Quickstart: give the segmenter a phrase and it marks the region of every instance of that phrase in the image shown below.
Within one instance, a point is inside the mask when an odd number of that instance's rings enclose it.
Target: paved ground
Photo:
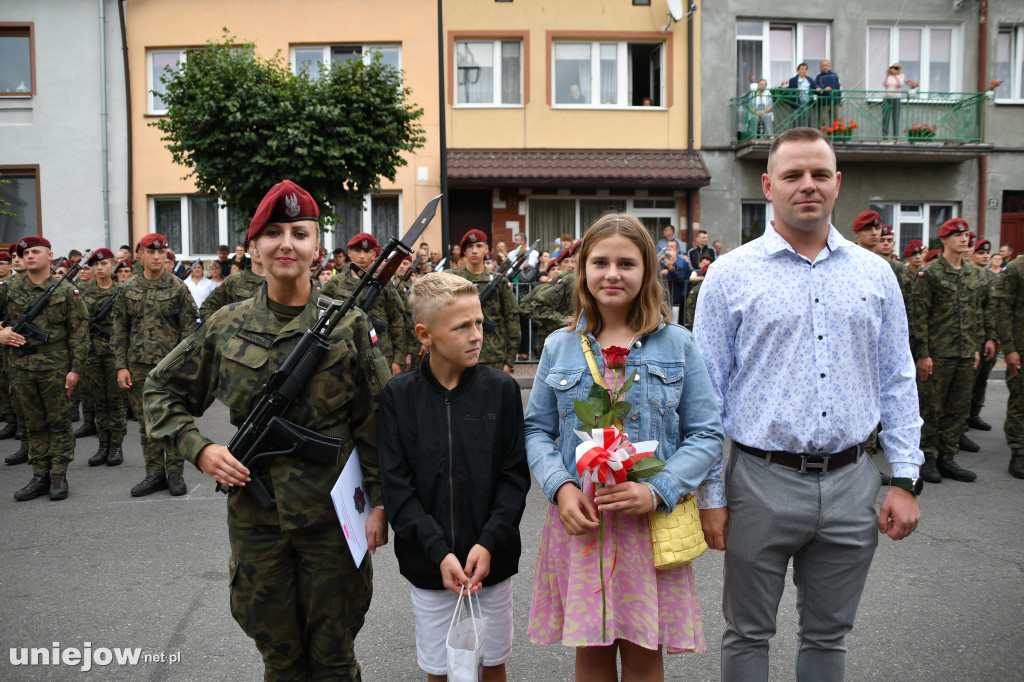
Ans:
[[[225,500],[194,468],[185,469],[190,495],[174,499],[164,493],[133,500],[127,491],[144,476],[137,436],[131,437],[124,467],[90,469],[84,462],[96,449],[95,437],[79,441],[78,456],[69,473],[71,498],[58,504],[44,499],[15,504],[11,496],[31,476],[27,466],[0,467],[0,680],[102,678],[124,680],[255,680],[262,674],[259,656],[228,613]],[[1007,393],[1003,382],[992,380],[984,417],[997,428],[990,433],[969,432],[984,450],[978,455],[961,454],[960,461],[980,475],[975,485],[952,482],[927,487],[921,501],[923,520],[917,533],[901,543],[881,539],[855,629],[849,638],[849,680],[1022,680],[1024,672],[1024,483],[1007,475],[1008,451],[1001,431]],[[416,666],[408,590],[388,546],[375,558],[375,599],[356,647],[367,682],[424,679]],[[546,501],[534,485],[522,526],[524,552],[515,586],[516,643],[509,666],[510,680],[572,680],[572,650],[531,645],[525,635],[534,562]],[[695,562],[709,652],[668,658],[667,679],[718,680],[722,554],[710,552]],[[93,648],[136,647],[151,658],[132,666],[113,663],[85,672],[73,665],[15,666],[21,647],[84,648],[87,641]],[[772,680],[791,680],[795,630],[794,591],[791,584],[782,601],[779,633],[772,649]],[[220,405],[202,420],[203,431],[225,443],[231,433]],[[16,446],[9,441],[0,444],[0,455],[7,455]]]

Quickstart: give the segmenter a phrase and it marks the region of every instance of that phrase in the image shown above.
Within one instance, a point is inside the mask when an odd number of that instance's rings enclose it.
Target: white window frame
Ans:
[[[514,37],[489,40],[485,39],[465,39],[455,41],[455,50],[456,60],[453,66],[454,70],[455,96],[453,107],[460,108],[523,108],[525,96],[524,90],[524,63],[525,59],[523,39]],[[468,43],[488,43],[492,45],[493,84],[492,101],[488,103],[477,103],[459,102],[459,70],[458,61],[459,45]],[[504,42],[515,42],[519,44],[519,103],[501,103],[503,79],[503,70],[501,48]]]
[[[948,92],[963,92],[963,81],[962,64],[964,53],[964,42],[962,36],[962,25],[953,23],[898,23],[868,23],[864,34],[865,48],[865,71],[869,83],[876,81],[880,84],[885,74],[873,74],[869,72],[871,61],[869,34],[872,29],[889,29],[889,62],[886,66],[899,60],[899,30],[921,30],[921,50],[920,57],[921,71],[918,81],[920,97],[929,98],[929,91],[925,88],[930,76],[930,56],[931,42],[930,35],[932,30],[950,30],[950,84]]]
[[[329,68],[331,64],[331,52],[333,48],[343,46],[358,47],[361,51],[362,60],[364,64],[369,64],[374,51],[384,48],[393,48],[398,50],[398,67],[400,72],[403,68],[403,51],[401,43],[356,43],[341,42],[322,45],[294,45],[290,47],[290,63],[292,72],[298,74],[298,65],[296,61],[296,50],[311,51],[322,49],[321,74],[324,67]]]
[[[377,236],[373,228],[372,211],[372,198],[381,196],[398,197],[398,231],[399,237],[403,236],[406,228],[404,218],[404,204],[401,190],[385,190],[375,194],[369,192],[363,196],[360,214],[361,224],[361,231]],[[332,224],[327,226],[322,223],[321,232],[321,246],[325,248],[330,252],[337,248],[346,248],[346,243],[335,243],[335,231]]]
[[[679,197],[670,197],[658,196],[652,197],[634,196],[624,197],[611,195],[591,196],[530,195],[527,199],[526,206],[524,235],[528,244],[533,241],[530,231],[530,201],[535,200],[557,200],[574,202],[574,239],[579,239],[590,225],[582,226],[581,221],[580,200],[595,200],[626,201],[625,211],[638,218],[670,218],[672,224],[676,226],[678,236],[679,208]],[[634,204],[635,200],[647,201],[652,200],[675,201],[676,208],[635,208]],[[546,250],[546,246],[542,245],[541,250]]]
[[[151,48],[147,49],[146,57],[147,61],[147,113],[153,115],[165,115],[168,109],[156,109],[154,103],[154,92],[155,87],[158,83],[158,78],[160,74],[155,74],[153,66],[153,57],[154,53],[163,52],[171,52],[176,51],[179,53],[178,60],[179,70],[187,59],[187,48],[178,48],[168,47],[166,48]]]
[[[654,40],[553,40],[549,57],[552,69],[551,86],[551,107],[559,109],[581,109],[648,110],[667,109],[666,102],[667,85],[666,80],[666,65],[667,43]],[[557,101],[558,86],[555,53],[557,46],[567,44],[590,44],[591,77],[590,96],[591,102],[583,104],[573,104]],[[640,105],[632,106],[628,101],[630,82],[628,51],[630,45],[661,45],[661,63],[659,71],[660,89],[658,101],[662,102],[662,106],[646,107]],[[616,86],[616,104],[599,103],[600,81],[601,45],[615,44],[616,48]]]
[[[196,194],[185,194],[183,195],[150,195],[149,200],[149,232],[157,232],[155,205],[157,200],[179,200],[180,206],[180,230],[182,237],[181,252],[174,252],[177,258],[210,258],[215,257],[217,253],[192,253],[191,244],[189,205],[189,200]],[[241,240],[242,236],[236,236],[233,240],[229,234],[227,206],[222,202],[218,202],[218,211],[217,215],[218,231],[217,244],[231,244]]]
[[[932,209],[951,208],[950,218],[959,217],[960,205],[953,201],[928,202],[923,201],[871,201],[872,210],[877,210],[876,207],[891,207],[893,211],[893,229],[896,248],[901,250],[902,227],[904,223],[922,224],[924,233],[922,240],[926,248],[931,240],[937,237],[939,226],[933,225],[932,216]],[[910,211],[910,206],[921,206],[921,212],[919,216],[914,216]],[[898,254],[902,260],[902,250]]]
[[[771,225],[774,218],[774,208],[772,202],[765,200],[743,200],[741,203],[741,216],[740,237],[742,242],[743,236],[742,229],[742,209],[746,206],[759,206],[763,208],[765,217],[764,224],[764,229],[767,230]],[[759,238],[763,234],[755,236],[754,239]]]
[[[761,60],[763,74],[743,74],[755,78],[755,85],[759,77],[767,80],[769,88],[780,87],[779,83],[774,83],[770,73],[771,67],[770,32],[772,27],[783,28],[795,28],[792,39],[796,42],[793,48],[794,60],[791,66],[791,76],[796,75],[798,65],[808,60],[804,52],[804,32],[807,27],[820,27],[825,29],[825,54],[823,58],[831,60],[831,24],[827,22],[813,21],[805,21],[765,20],[736,18],[736,29],[735,41],[761,42],[762,56]],[[760,21],[762,25],[762,32],[759,38],[756,34],[739,34],[739,23],[755,23]],[[808,77],[813,78],[821,64],[813,65],[808,62]]]
[[[1012,26],[1000,26],[997,34],[1010,33],[1010,74],[1004,80],[1003,85],[996,89],[995,101],[1000,103],[1015,104],[1024,104],[1024,25],[1016,25]]]

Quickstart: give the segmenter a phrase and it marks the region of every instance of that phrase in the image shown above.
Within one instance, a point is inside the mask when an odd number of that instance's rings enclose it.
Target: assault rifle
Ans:
[[[112,334],[111,330],[102,326],[100,323],[106,319],[112,310],[123,290],[120,286],[89,319],[87,327],[91,336],[95,336],[100,338],[104,341],[110,341]]]
[[[488,299],[505,280],[511,281],[519,272],[528,255],[523,245],[519,245],[506,258],[485,288],[480,292],[479,298],[482,309]],[[484,331],[492,334],[496,329],[496,323],[485,318],[483,324]],[[531,247],[531,251],[536,250],[539,245],[539,238]],[[515,274],[508,274],[514,271]]]
[[[334,329],[354,306],[359,297],[367,287],[379,288],[387,283],[411,249],[407,244],[414,244],[435,214],[441,194],[429,202],[401,241],[392,236],[368,270],[363,271],[358,286],[343,303],[331,301],[321,312],[315,323],[302,336],[293,350],[277,370],[273,372],[263,387],[258,402],[226,447],[252,474],[251,479],[244,487],[261,507],[269,509],[277,503],[253,468],[261,461],[280,456],[300,456],[330,466],[337,466],[343,443],[341,439],[323,435],[288,421],[284,417],[292,403],[304,392],[330,348],[329,338]],[[238,488],[217,483],[216,490],[225,493],[235,492]]]
[[[28,338],[32,338],[42,343],[46,343],[50,337],[50,331],[41,329],[34,325],[33,321],[43,310],[57,287],[64,281],[71,281],[82,267],[80,262],[74,262],[63,276],[49,285],[46,290],[41,293],[15,324],[11,327],[13,332]],[[20,357],[27,354],[23,346],[14,347],[15,354]]]

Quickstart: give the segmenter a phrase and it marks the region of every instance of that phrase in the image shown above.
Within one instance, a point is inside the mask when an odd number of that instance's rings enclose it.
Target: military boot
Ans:
[[[1024,454],[1012,454],[1008,470],[1010,474],[1019,479],[1024,479]]]
[[[31,481],[24,487],[16,492],[14,496],[16,501],[25,501],[33,499],[47,493],[50,488],[50,476],[48,472],[42,473],[34,473]]]
[[[97,429],[94,420],[86,420],[79,429],[74,432],[75,439],[81,438],[97,434]]]
[[[65,500],[68,496],[68,486],[66,473],[52,473],[50,477],[49,499],[53,501]]]
[[[992,430],[992,426],[983,420],[977,415],[973,415],[969,417],[967,424],[972,429],[983,431],[988,431]]]
[[[160,490],[164,490],[168,488],[168,482],[165,476],[161,475],[152,476],[148,475],[142,481],[131,489],[131,495],[134,497],[146,496]]]
[[[109,441],[101,440],[97,451],[88,461],[88,466],[99,466],[107,463],[110,455],[111,445]]]
[[[963,468],[955,462],[953,455],[940,455],[937,462],[937,467],[940,474],[944,477],[963,482],[974,482],[977,477],[975,473]]]
[[[182,474],[168,474],[167,479],[169,490],[169,494],[173,496],[179,496],[187,494],[187,487],[183,479]]]
[[[5,464],[10,465],[16,465],[26,463],[28,460],[28,448],[26,445],[22,444],[19,450],[5,458]]]
[[[941,483],[942,479],[938,469],[935,456],[930,454],[925,454],[925,460],[923,464],[920,468],[920,476],[926,483],[935,484]]]
[[[109,443],[109,451],[106,463],[109,466],[117,466],[123,463],[122,441],[118,441]]]
[[[72,424],[81,420],[81,416],[80,409],[78,404],[73,406],[70,420]]]
[[[11,438],[16,437],[18,431],[16,422],[8,422],[0,431],[0,440],[3,440]]]
[[[959,440],[959,450],[972,453],[976,453],[980,451],[980,446],[966,436],[966,435],[962,435]]]

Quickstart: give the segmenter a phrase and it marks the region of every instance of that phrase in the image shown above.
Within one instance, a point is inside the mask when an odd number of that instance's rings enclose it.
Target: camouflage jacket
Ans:
[[[882,256],[888,263],[892,269],[899,285],[907,315],[908,325],[908,330],[910,326],[910,315],[911,307],[910,298],[914,283],[914,275],[906,265],[899,261],[890,257]]]
[[[251,269],[246,269],[239,273],[232,274],[224,278],[221,284],[212,291],[204,301],[199,310],[199,315],[202,320],[206,320],[217,310],[226,305],[253,297],[266,281],[266,277],[253,273]]]
[[[300,457],[277,457],[258,467],[254,475],[259,475],[277,502],[276,507],[265,511],[243,490],[228,497],[229,522],[251,525],[269,525],[291,530],[323,523],[338,523],[329,493],[354,447],[358,446],[365,487],[372,506],[383,504],[376,448],[376,414],[382,389],[391,376],[382,356],[370,339],[371,324],[363,313],[354,308],[333,330],[330,349],[317,374],[286,413],[284,418],[300,426],[344,440],[337,466],[329,466]],[[149,374],[144,391],[145,411],[150,438],[167,450],[174,449],[195,465],[202,449],[212,441],[200,433],[193,420],[218,399],[230,409],[230,422],[237,428],[260,399],[260,390],[274,370],[282,364],[318,315],[316,289],[302,312],[290,320],[278,318],[269,307],[266,287],[253,298],[220,309]]]
[[[988,284],[980,268],[964,260],[960,270],[955,270],[941,254],[924,266],[918,274],[911,296],[913,326],[911,332],[914,358],[938,357],[951,358],[972,358],[986,340],[995,339],[995,324]]]
[[[105,289],[99,287],[95,280],[86,285],[82,290],[82,298],[86,306],[89,319],[96,314],[111,297],[115,295],[122,285],[113,280],[111,286]],[[96,356],[107,356],[113,354],[111,341],[106,341],[101,336],[90,335],[91,353]],[[103,320],[99,320],[98,324],[112,332],[113,320],[115,316],[116,304]]]
[[[198,315],[193,298],[184,284],[172,274],[165,271],[158,280],[148,280],[143,276],[134,276],[122,285],[124,289],[114,309],[111,344],[117,369],[127,369],[133,366],[156,365],[183,339],[196,329]]]
[[[389,364],[397,364],[404,369],[407,351],[406,322],[403,307],[398,294],[393,287],[387,286],[382,288],[369,310],[364,311],[375,324],[377,328],[378,348]],[[347,269],[333,276],[324,286],[320,294],[342,301],[348,298],[357,287],[360,280],[352,275]],[[356,302],[357,307],[368,290],[366,287],[360,295],[360,301]]]
[[[521,301],[520,306],[521,311],[528,315],[534,322],[548,329],[554,330],[566,326],[568,319],[573,314],[573,289],[575,285],[575,276],[573,272],[563,274],[560,279],[550,283],[537,286]]]
[[[1001,343],[1003,353],[1024,352],[1024,260],[1016,259],[1009,264],[1001,275],[995,275],[996,283],[996,293],[998,337]]]
[[[415,335],[415,326],[412,315],[411,303],[409,299],[409,295],[411,291],[411,285],[407,282],[399,282],[393,278],[392,284],[402,308],[402,313],[406,329],[404,348],[406,353],[414,356],[419,354],[421,344]]]
[[[685,305],[685,328],[692,332],[695,314],[699,293],[703,279],[692,284],[689,292],[686,298]]]
[[[68,282],[62,282],[54,291],[46,306],[31,322],[34,326],[50,333],[49,339],[44,343],[26,335],[25,348],[46,348],[43,352],[19,356],[13,349],[8,354],[7,369],[44,370],[56,369],[81,374],[88,358],[89,344],[86,328],[87,312],[78,289]],[[0,318],[6,327],[14,325],[44,291],[58,278],[51,276],[39,284],[33,284],[27,276],[9,278],[0,283]]]
[[[500,363],[514,368],[521,338],[521,331],[518,314],[519,307],[510,285],[503,283],[494,292],[483,305],[483,316],[497,325],[495,332],[488,334],[485,330],[480,355],[480,363]],[[477,275],[471,272],[464,265],[451,273],[475,283],[481,292],[496,275],[487,271]]]

